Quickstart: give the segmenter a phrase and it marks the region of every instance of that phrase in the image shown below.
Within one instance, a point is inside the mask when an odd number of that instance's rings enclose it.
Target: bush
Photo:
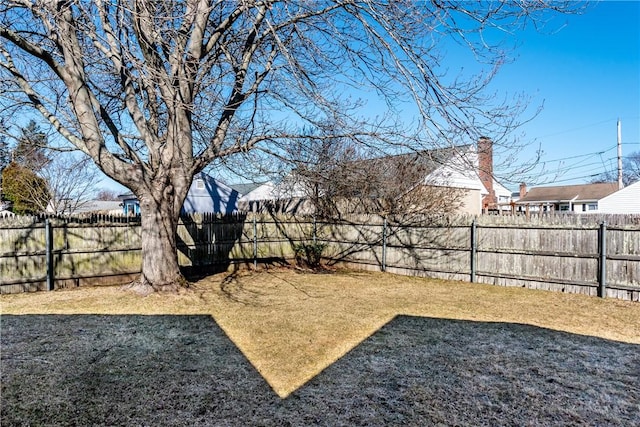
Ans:
[[[323,252],[327,245],[323,243],[316,242],[312,243],[302,243],[294,245],[295,258],[297,265],[304,265],[311,268],[316,268],[320,266],[321,257]]]

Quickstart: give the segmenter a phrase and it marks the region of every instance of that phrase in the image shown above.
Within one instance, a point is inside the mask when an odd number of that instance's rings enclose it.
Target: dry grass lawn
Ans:
[[[288,269],[277,269],[258,272],[241,272],[211,276],[193,284],[191,289],[180,294],[139,296],[116,287],[79,288],[46,293],[0,295],[1,314],[67,314],[210,315],[281,398],[288,396],[397,316],[402,315],[435,318],[524,324],[640,345],[640,304],[578,295],[419,278],[405,277],[381,273],[340,271],[329,274],[310,274]]]

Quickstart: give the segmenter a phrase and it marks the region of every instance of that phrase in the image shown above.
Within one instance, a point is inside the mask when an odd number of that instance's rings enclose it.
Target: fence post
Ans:
[[[473,283],[476,281],[476,268],[477,246],[477,227],[476,218],[474,218],[471,225],[471,231],[470,254],[470,282]]]
[[[254,269],[257,269],[257,257],[258,253],[257,248],[258,244],[257,239],[257,215],[254,211],[253,218],[253,251],[254,265]]]
[[[317,221],[315,213],[313,216],[313,235],[312,237],[314,246],[316,245],[317,241]]]
[[[49,219],[45,219],[45,235],[46,257],[46,264],[47,272],[46,276],[47,288],[48,291],[54,291],[54,267],[53,248],[54,244],[53,237],[53,231],[51,223]]]
[[[600,225],[598,236],[599,263],[599,267],[598,269],[599,273],[598,284],[599,282],[598,295],[599,297],[604,298],[606,297],[606,261],[607,257],[606,240],[606,221],[603,221]]]
[[[382,256],[381,271],[384,272],[386,271],[386,264],[387,242],[387,218],[388,217],[384,216],[383,221],[382,243]]]

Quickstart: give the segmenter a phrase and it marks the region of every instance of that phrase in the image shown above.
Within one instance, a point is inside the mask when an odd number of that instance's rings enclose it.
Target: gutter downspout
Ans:
[[[569,201],[569,211],[572,212],[573,212],[573,202],[577,199],[579,195],[576,195],[575,197],[570,200]]]

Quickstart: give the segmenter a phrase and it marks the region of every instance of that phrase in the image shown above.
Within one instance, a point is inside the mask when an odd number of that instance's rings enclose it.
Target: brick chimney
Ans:
[[[483,213],[491,209],[497,209],[497,200],[493,184],[493,143],[491,139],[486,137],[480,137],[477,144],[479,170],[478,173],[480,180],[489,193],[489,194],[483,197],[482,204]]]
[[[521,183],[519,187],[519,198],[522,198],[526,196],[527,192],[527,188],[526,183]]]

